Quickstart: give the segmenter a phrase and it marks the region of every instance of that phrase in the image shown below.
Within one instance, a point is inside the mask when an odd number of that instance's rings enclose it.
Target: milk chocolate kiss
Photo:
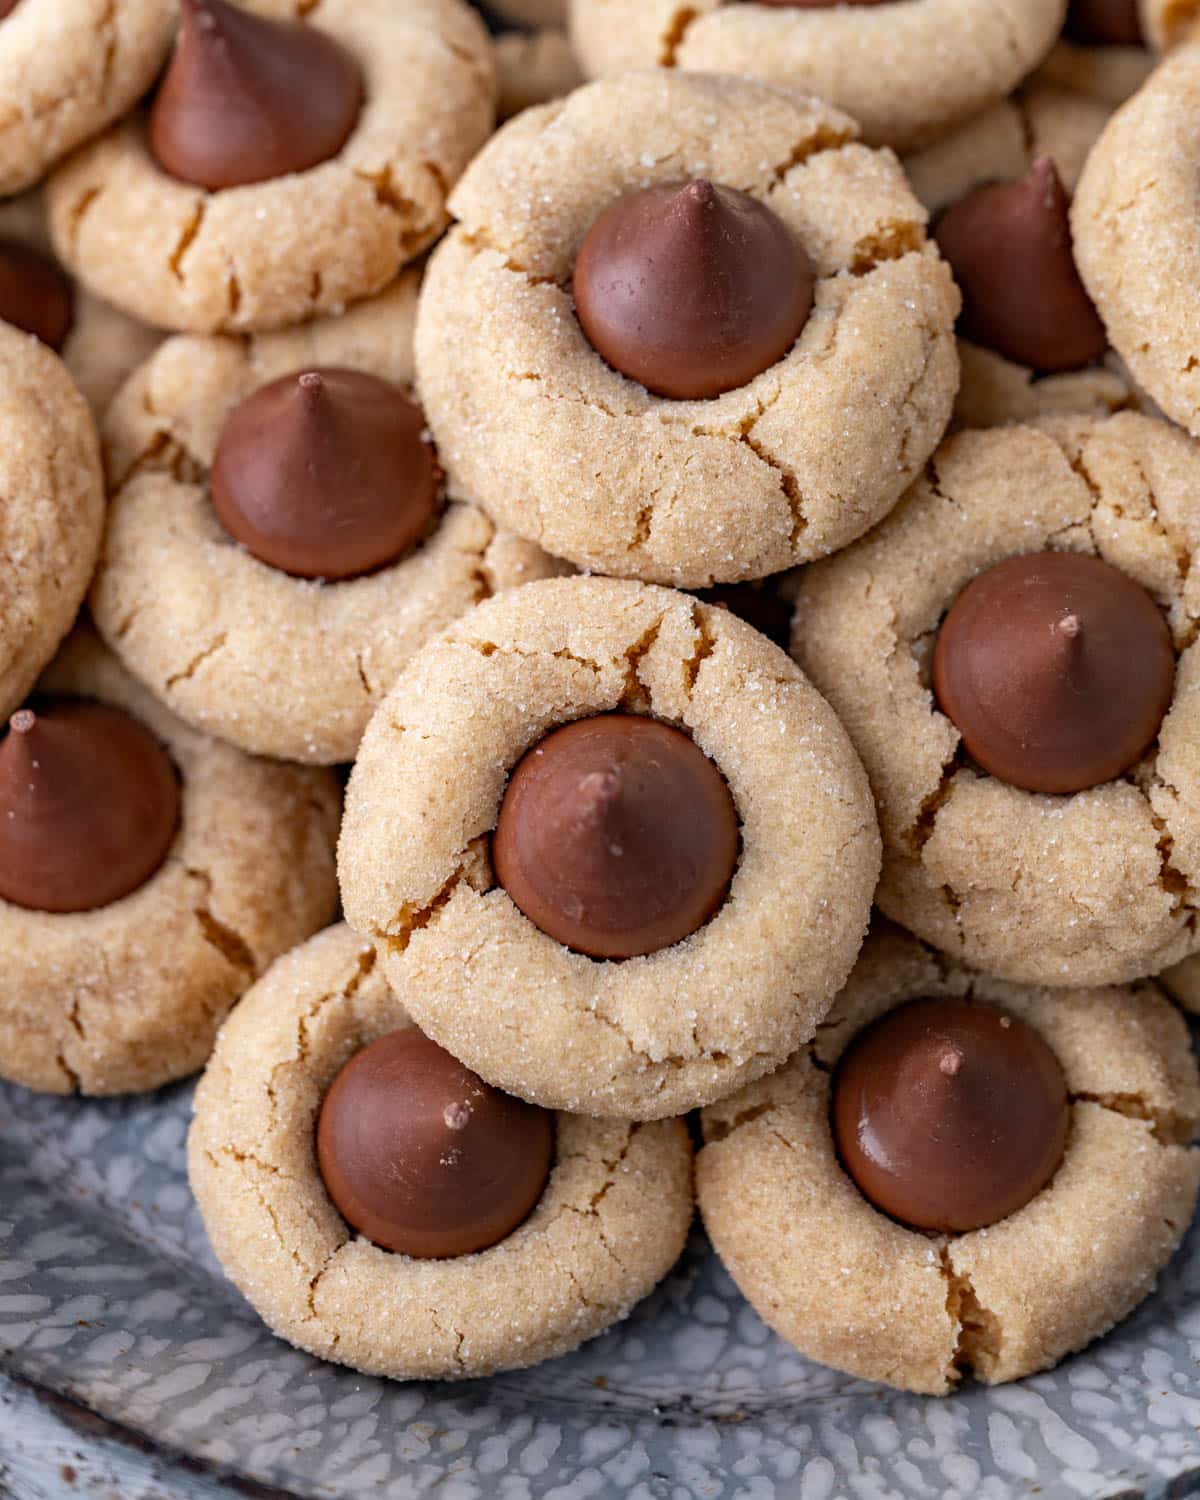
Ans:
[[[433,447],[424,439],[425,423],[420,409],[397,386],[362,372],[331,367],[286,376],[256,391],[231,412],[219,441],[211,473],[212,502],[219,518],[228,531],[261,561],[295,576],[339,580],[362,575],[393,562],[423,535],[434,513],[440,482]]]
[[[57,265],[47,257],[24,245],[10,240],[0,240],[0,319],[34,336],[56,352],[61,352],[73,323],[74,295],[71,283]]]
[[[935,227],[935,237],[963,293],[963,310],[958,328],[965,337],[1020,364],[1046,372],[1077,369],[1098,360],[1108,347],[1104,326],[1080,278],[1074,260],[1066,194],[1052,159],[1037,158],[1024,181],[989,185],[976,190],[947,210]]]
[[[964,1232],[992,1225],[1023,1207],[1051,1180],[1063,1157],[1070,1117],[1065,1077],[1057,1058],[1038,1031],[995,1008],[954,999],[922,999],[895,1008],[862,1032],[843,1056],[833,1080],[832,1124],[842,1164],[867,1199],[891,1217],[920,1230]]]
[[[50,698],[14,714],[0,746],[0,899],[33,910],[55,913],[81,912],[105,906],[134,892],[160,868],[174,839],[180,819],[180,787],[174,765],[161,745],[143,725],[121,710],[93,701]]]
[[[594,221],[579,250],[572,282],[577,312],[585,336],[610,365],[656,394],[675,399],[708,399],[745,384],[785,355],[801,332],[812,309],[815,278],[807,253],[780,218],[769,208],[742,191],[700,180],[654,186],[622,196]]]
[[[331,1199],[349,1225],[385,1249],[420,1258],[451,1258],[483,1250],[505,1238],[524,1221],[543,1194],[552,1162],[554,1138],[553,1114],[490,1087],[415,1028],[388,1034],[356,1053],[337,1076],[321,1107],[317,1131],[318,1164]]]
[[[492,843],[496,874],[516,905],[544,932],[569,948],[596,958],[622,959],[657,951],[682,940],[707,922],[723,901],[738,859],[739,835],[736,807],[721,773],[688,736],[676,728],[644,717],[614,713],[572,723],[551,733],[525,755],[511,776]]]
[[[1087,45],[1102,46],[1115,45],[1138,47],[1144,44],[1139,0],[1072,0],[1068,12],[1064,33],[1069,39]]]
[[[175,49],[150,111],[150,146],[160,165],[175,178],[214,191],[262,181],[309,169],[337,155],[356,125],[362,104],[362,81],[357,64],[333,38],[315,26],[257,16],[223,0],[180,0],[181,20]]]
[[[975,578],[954,602],[938,632],[932,677],[939,705],[960,730],[967,751],[983,769],[1014,786],[1038,792],[1071,794],[1116,778],[1140,759],[1157,735],[1173,694],[1175,656],[1166,620],[1149,595],[1123,573],[1102,560],[1077,553],[1047,552],[1009,559]]]

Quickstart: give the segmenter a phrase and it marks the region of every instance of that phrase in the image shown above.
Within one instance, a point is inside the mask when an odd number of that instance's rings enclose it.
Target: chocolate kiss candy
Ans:
[[[1050,1181],[1063,1157],[1070,1117],[1065,1078],[1057,1057],[1037,1030],[995,1008],[954,999],[923,999],[888,1012],[856,1037],[840,1062],[833,1081],[833,1129],[842,1164],[867,1199],[889,1216],[920,1230],[964,1232],[991,1225],[1022,1208]]]
[[[1069,39],[1083,44],[1100,46],[1117,45],[1138,47],[1144,44],[1139,0],[1071,0],[1064,32]]]
[[[983,769],[1012,785],[1036,792],[1071,793],[1114,779],[1138,761],[1156,738],[1173,694],[1175,658],[1167,622],[1149,595],[1126,575],[1100,559],[1076,553],[1048,552],[1009,559],[974,579],[952,605],[938,633],[933,664],[934,689],[941,708],[959,729],[968,752]]]
[[[222,0],[181,0],[181,22],[175,50],[150,111],[150,145],[160,165],[176,178],[213,191],[263,181],[312,168],[338,154],[357,123],[362,101],[362,80],[356,63],[334,39],[314,26],[260,17]]]
[[[56,352],[60,352],[71,329],[74,299],[71,283],[53,261],[24,245],[8,240],[0,240],[0,319],[34,336]]]
[[[1074,370],[1100,359],[1107,346],[1107,334],[1075,268],[1068,214],[1068,199],[1051,158],[1036,159],[1027,177],[1020,183],[993,184],[976,190],[947,210],[935,228],[935,237],[963,293],[963,310],[959,326],[961,334],[1017,363],[1042,371]]]
[[[611,714],[575,722],[554,731],[526,754],[513,773],[502,804],[492,847],[497,876],[519,909],[544,932],[567,947],[596,958],[621,959],[651,953],[677,943],[706,923],[723,901],[738,859],[739,835],[736,807],[721,773],[686,734],[670,726],[635,715]]]
[[[542,1195],[551,1169],[554,1140],[553,1114],[489,1086],[413,1027],[386,1035],[358,1052],[341,1070],[323,1101],[317,1128],[318,1163],[330,1198],[350,1225],[381,1247],[416,1258],[449,1258],[481,1251],[505,1238],[525,1220]]]
[[[699,180],[656,186],[621,197],[592,224],[578,253],[573,282],[577,313],[586,337],[609,364],[656,394],[676,399],[707,399],[743,385],[786,355],[802,331],[814,302],[814,270],[803,248],[776,213],[746,193]]]
[[[161,745],[141,723],[122,711],[99,703],[65,698],[46,700],[35,709],[15,712],[0,746],[0,899],[33,910],[56,913],[80,912],[108,905],[137,890],[160,868],[175,838],[180,818],[180,787],[174,765]]]
[[[435,511],[439,480],[435,454],[426,439],[422,411],[397,387],[364,372],[327,368],[282,378],[254,392],[230,414],[219,441],[211,473],[212,500],[218,517],[229,532],[261,561],[295,576],[338,580],[363,575],[392,562],[423,536]]]

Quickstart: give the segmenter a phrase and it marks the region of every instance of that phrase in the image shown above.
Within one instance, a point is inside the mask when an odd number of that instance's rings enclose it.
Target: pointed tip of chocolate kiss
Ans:
[[[212,466],[212,500],[218,516],[228,532],[262,562],[294,576],[338,580],[362,576],[395,561],[425,533],[436,510],[439,482],[436,454],[425,438],[424,413],[400,388],[361,371],[326,368],[285,376],[256,391],[229,414]]]
[[[181,22],[175,48],[150,112],[150,144],[161,167],[176,178],[213,191],[264,181],[312,168],[338,154],[354,128],[362,105],[362,78],[357,63],[333,37],[313,25],[261,16],[223,0],[181,0]]]
[[[31,710],[26,708],[15,711],[9,720],[9,727],[14,733],[24,736],[33,731],[37,723],[37,715]]]

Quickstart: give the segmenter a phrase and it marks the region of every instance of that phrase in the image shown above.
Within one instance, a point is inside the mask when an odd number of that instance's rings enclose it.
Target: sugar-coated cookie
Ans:
[[[419,654],[375,713],[352,775],[339,857],[344,909],[351,926],[377,945],[383,972],[422,1029],[492,1084],[547,1107],[636,1120],[679,1114],[777,1066],[813,1032],[849,970],[865,930],[880,850],[866,779],[834,714],[782,652],[727,610],[657,587],[597,578],[535,583],[480,605]]]
[[[197,1093],[189,1143],[189,1175],[212,1243],[227,1273],[275,1332],[300,1348],[368,1373],[402,1379],[464,1378],[532,1364],[568,1352],[618,1321],[666,1275],[682,1250],[692,1217],[691,1146],[683,1121],[631,1124],[557,1115],[550,1178],[528,1218],[505,1237],[479,1252],[428,1258],[390,1251],[354,1232],[330,1198],[314,1146],[323,1097],[344,1065],[370,1043],[413,1025],[369,945],[340,925],[285,956],[260,980],[226,1024]],[[439,1173],[453,1175],[457,1163],[443,1155]]]
[[[858,145],[854,123],[828,106],[754,80],[649,72],[600,81],[508,123],[478,156],[451,198],[458,223],[431,258],[417,322],[419,390],[453,487],[509,528],[585,568],[687,587],[764,576],[841,547],[885,515],[945,431],[959,377],[951,329],[959,298],[894,156]],[[663,280],[605,267],[607,225],[643,204],[650,217],[635,244],[668,235],[671,247],[650,255]],[[742,244],[727,272],[745,279],[732,323],[718,315],[725,302],[705,283],[706,246]],[[628,329],[624,354],[645,357],[633,379],[594,343],[605,313]],[[597,288],[587,334],[577,312],[583,275]],[[644,284],[655,309],[629,303]]]
[[[839,713],[867,768],[882,822],[885,866],[876,902],[887,915],[971,967],[1020,981],[1063,987],[1122,982],[1157,972],[1195,952],[1200,860],[1200,738],[1197,733],[1199,657],[1193,645],[1200,600],[1191,560],[1200,544],[1200,460],[1189,438],[1164,422],[1123,412],[1106,420],[1067,418],[951,437],[889,520],[851,550],[806,571],[793,628],[793,654]],[[994,660],[1013,662],[1012,692],[993,683],[971,711],[972,750],[934,692],[943,621],[971,581],[1012,559],[1048,552],[1103,559],[1117,575],[1073,615],[1068,590],[1045,635],[1010,635]],[[1049,584],[1036,578],[1013,582],[1011,629],[1037,631],[1037,616],[1017,600],[1056,597]],[[1035,791],[1053,755],[1059,773],[1065,745],[1067,771],[1084,771],[1070,794]],[[978,759],[1007,730],[1013,735],[1002,775],[985,772]],[[980,629],[979,651],[1006,626],[1002,599]],[[1092,772],[1089,761],[1116,736],[1118,759]],[[1144,619],[1159,636],[1142,652],[1131,636]],[[1111,694],[1097,685],[1110,670],[1128,674]],[[1131,589],[1142,612],[1132,622],[1125,611]]]
[[[42,1091],[104,1095],[149,1090],[193,1072],[206,1061],[218,1026],[232,1005],[277,956],[328,922],[336,909],[334,850],[340,810],[339,786],[331,773],[254,760],[186,727],[132,679],[89,631],[73,635],[40,680],[30,711],[15,715],[0,748],[0,794],[5,798],[6,822],[0,837],[0,871],[16,859],[25,876],[0,901],[0,936],[7,958],[0,984],[0,1075]],[[99,816],[94,840],[87,832],[95,808],[73,807],[72,764],[84,768],[89,743],[71,745],[69,725],[55,725],[61,704],[81,702],[132,717],[134,732],[156,740],[178,780],[177,804],[149,873],[125,895],[94,905],[86,890],[131,854],[127,843],[112,841],[113,820]],[[145,797],[134,795],[150,779],[120,743],[112,756],[115,771],[98,790],[98,800],[114,805],[130,792],[129,838],[147,836]],[[18,739],[34,743],[31,797],[22,795]],[[56,825],[57,817],[72,819],[69,833]]]
[[[991,1385],[1044,1370],[1109,1330],[1147,1296],[1190,1222],[1200,1184],[1200,1153],[1189,1145],[1200,1127],[1200,1081],[1182,1020],[1152,986],[1056,991],[1013,985],[961,968],[886,925],[869,938],[859,964],[816,1039],[778,1072],[703,1112],[704,1145],[697,1162],[698,1194],[706,1229],[731,1276],[767,1322],[806,1355],[855,1375],[925,1394],[946,1394],[968,1373]],[[841,1091],[859,1083],[838,1068],[858,1036],[907,1002],[948,1001],[932,1009],[934,1046],[938,1019],[979,1023],[999,1011],[1000,1038],[1026,1025],[1048,1046],[1064,1078],[1068,1133],[1049,1181],[999,1222],[959,1232],[920,1231],[880,1211],[839,1157],[831,1121],[842,1114]],[[964,1195],[988,1200],[1009,1174],[995,1143],[970,1139],[970,1117],[986,1115],[989,1099],[976,1097],[963,1116],[951,1082],[960,1069],[964,1088],[1000,1083],[1030,1108],[1027,1078],[1003,1076],[986,1031],[978,1048],[947,1046],[938,1062],[919,1039],[890,1077],[888,1061],[873,1060],[862,1088],[878,1127],[913,1145],[885,1187],[912,1205],[939,1188],[931,1177],[963,1122]],[[1033,1147],[1017,1117],[1004,1142],[1017,1150]],[[935,1143],[919,1126],[938,1119],[945,1134]]]

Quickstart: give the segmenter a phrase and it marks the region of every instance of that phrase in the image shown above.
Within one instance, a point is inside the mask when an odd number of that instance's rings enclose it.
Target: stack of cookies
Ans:
[[[513,1],[498,40],[463,0],[0,0],[0,73],[15,104],[0,150],[3,385],[0,808],[0,1075],[32,1089],[94,1095],[153,1090],[198,1071],[189,1177],[221,1264],[271,1328],[300,1348],[369,1373],[413,1380],[481,1375],[562,1355],[627,1315],[678,1259],[695,1213],[748,1301],[801,1352],[845,1372],[929,1395],[1042,1371],[1104,1333],[1146,1296],[1190,1224],[1200,1186],[1200,1079],[1180,1005],[1200,1008],[1200,316],[1193,307],[1200,7],[1176,0]]]

